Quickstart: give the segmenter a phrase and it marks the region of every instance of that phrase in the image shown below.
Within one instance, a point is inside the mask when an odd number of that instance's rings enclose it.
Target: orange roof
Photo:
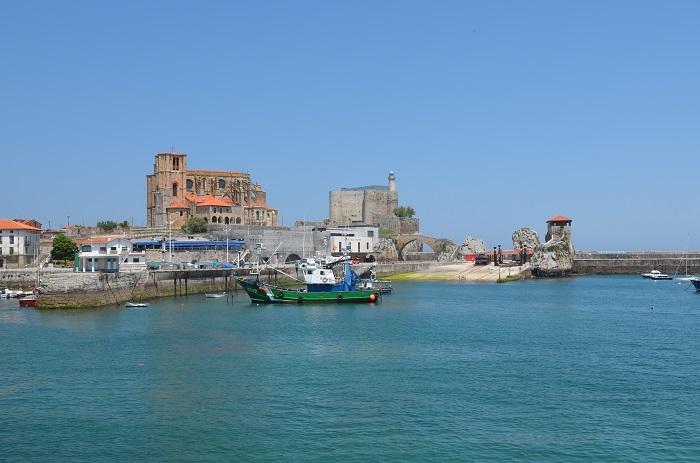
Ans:
[[[193,194],[189,194],[185,196],[185,199],[196,204],[197,204],[201,202],[205,200],[203,198],[199,198],[197,195]]]
[[[7,219],[0,219],[0,229],[7,230],[22,230],[37,231],[41,231],[39,228],[33,227],[22,223]]]
[[[190,209],[186,205],[180,202],[174,201],[176,202],[170,203],[172,204],[165,209]]]
[[[572,220],[563,216],[559,215],[560,216],[557,216],[548,220],[547,223],[558,222],[572,222]]]
[[[224,207],[228,207],[231,205],[227,203],[210,195],[206,195],[203,201],[198,203],[197,205],[200,206],[209,206]]]

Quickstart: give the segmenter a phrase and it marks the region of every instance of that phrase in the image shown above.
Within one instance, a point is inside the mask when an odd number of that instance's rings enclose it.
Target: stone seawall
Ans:
[[[120,273],[71,273],[42,275],[41,280],[43,292],[37,304],[37,308],[71,308],[119,305],[127,301],[138,301],[167,296],[184,296],[209,292],[235,291],[235,282],[231,276],[232,269],[205,270],[156,271]]]
[[[631,274],[639,274],[648,272],[654,269],[670,275],[686,273],[686,264],[689,274],[695,274],[700,273],[700,252],[696,251],[688,252],[638,252],[604,253],[577,251],[574,256],[572,273],[580,275]]]

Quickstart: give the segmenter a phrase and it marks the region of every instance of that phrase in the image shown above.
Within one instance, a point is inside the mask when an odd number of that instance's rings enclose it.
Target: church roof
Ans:
[[[187,206],[181,202],[180,202],[174,201],[176,202],[171,203],[171,205],[166,208],[168,209],[189,209],[188,206]]]

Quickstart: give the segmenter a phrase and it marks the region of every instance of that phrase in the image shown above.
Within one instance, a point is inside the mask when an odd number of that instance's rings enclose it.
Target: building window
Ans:
[[[240,224],[241,223],[241,219],[242,218],[238,217],[236,219],[236,224]]]
[[[194,183],[191,179],[187,179],[186,182],[186,189],[188,190],[192,190],[194,185]]]
[[[172,159],[173,169],[174,170],[180,170],[180,168],[179,157],[175,157]]]
[[[212,223],[217,223],[217,219],[216,216],[212,216]]]
[[[226,181],[222,179],[219,179],[218,184],[219,185],[218,188],[224,190],[226,186]]]
[[[179,214],[181,218],[183,215],[183,211],[180,211]]]
[[[9,249],[9,254],[12,255],[14,254],[14,249],[15,248],[11,247]]]
[[[172,195],[173,197],[177,197],[178,193],[178,185],[177,183],[173,183],[172,190]]]
[[[9,244],[14,244],[14,236],[10,236],[9,239]]]
[[[138,263],[140,262],[140,258],[133,258],[133,263]]]

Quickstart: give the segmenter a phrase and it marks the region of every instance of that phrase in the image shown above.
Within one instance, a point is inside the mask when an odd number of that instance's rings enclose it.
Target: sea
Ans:
[[[395,293],[374,304],[256,305],[241,291],[226,298],[208,299],[201,295],[154,300],[145,308],[110,307],[74,310],[19,308],[16,300],[0,300],[0,462],[12,462],[430,462],[700,462],[700,296],[687,282],[646,280],[638,276],[587,276],[564,279],[515,281],[504,284],[463,282],[395,282]]]

